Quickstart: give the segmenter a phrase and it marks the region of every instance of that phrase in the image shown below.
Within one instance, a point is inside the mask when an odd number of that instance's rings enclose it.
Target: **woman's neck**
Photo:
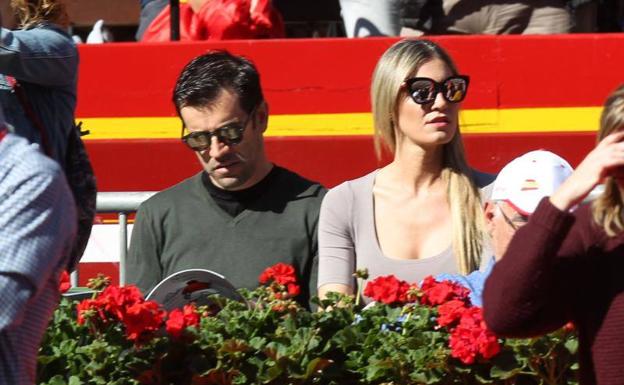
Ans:
[[[397,148],[393,161],[385,168],[390,181],[398,183],[407,186],[408,182],[415,193],[422,189],[427,189],[440,182],[443,168],[443,146],[437,146],[429,150],[421,147],[415,147],[408,149],[403,149]]]

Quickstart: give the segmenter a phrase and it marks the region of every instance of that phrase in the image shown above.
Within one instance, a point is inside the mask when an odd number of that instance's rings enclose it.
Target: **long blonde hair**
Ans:
[[[622,217],[624,206],[621,193],[615,180],[613,177],[607,177],[605,183],[605,190],[592,204],[592,213],[594,221],[605,230],[608,236],[614,236],[624,230],[624,222]],[[597,137],[597,142],[600,142],[603,138],[616,131],[624,129],[624,83],[610,94],[606,101],[601,115],[600,128]]]
[[[67,13],[65,4],[60,0],[10,0],[10,4],[16,14],[20,28],[27,29],[43,23],[47,22],[59,25],[63,27],[68,27],[69,23],[69,18]]]
[[[383,147],[395,154],[397,142],[398,103],[407,96],[401,89],[402,82],[408,77],[416,73],[422,65],[434,59],[441,59],[454,74],[458,74],[457,68],[450,57],[440,46],[428,40],[419,40],[405,39],[394,44],[383,54],[374,71],[371,88],[371,99],[375,133],[375,148],[379,158]],[[452,227],[452,246],[457,259],[457,265],[461,273],[466,274],[477,269],[479,265],[485,237],[485,228],[480,194],[466,160],[461,135],[458,128],[457,132],[449,143],[443,146],[443,168],[441,177],[447,184],[447,195],[451,213]]]

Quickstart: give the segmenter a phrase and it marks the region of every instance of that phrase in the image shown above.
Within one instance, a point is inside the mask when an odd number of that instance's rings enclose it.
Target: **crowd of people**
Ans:
[[[296,37],[348,37],[468,34],[556,34],[569,33],[620,32],[624,30],[624,0],[526,0],[504,1],[481,0],[289,0],[190,0],[180,2],[179,14],[180,40],[197,40],[250,39]],[[171,12],[169,0],[140,0],[140,14],[137,20],[137,27],[135,36],[120,36],[118,40],[134,40],[146,42],[171,40]],[[116,38],[111,34],[101,33],[101,22],[94,29],[101,38],[86,40],[90,42],[101,42]],[[302,30],[301,25],[307,23],[310,27]]]
[[[472,302],[483,305],[487,325],[500,336],[532,336],[554,330],[573,320],[580,336],[581,384],[623,384],[621,364],[624,360],[624,284],[619,275],[624,266],[624,84],[608,96],[602,113],[596,146],[574,171],[564,159],[546,150],[533,151],[511,161],[497,176],[477,171],[466,162],[458,116],[461,103],[469,92],[470,79],[439,44],[423,39],[404,39],[391,46],[381,57],[372,76],[371,98],[377,150],[387,149],[394,156],[389,164],[330,190],[270,161],[263,145],[269,112],[257,69],[249,59],[221,51],[212,51],[196,57],[183,68],[173,90],[173,101],[182,125],[181,143],[195,154],[202,169],[198,174],[149,198],[137,212],[127,263],[126,279],[146,293],[170,274],[191,268],[209,269],[225,275],[236,288],[253,288],[261,271],[280,261],[293,266],[302,285],[301,293],[292,293],[306,307],[314,295],[323,297],[332,291],[355,295],[354,271],[367,267],[370,279],[391,274],[413,283],[429,275],[458,282],[472,290]],[[85,234],[84,224],[78,221],[84,198],[73,186],[69,171],[76,98],[77,50],[63,27],[67,24],[67,12],[57,0],[0,0],[2,16],[0,35],[0,297],[4,310],[0,316],[0,384],[34,384],[36,350],[58,298],[60,273],[75,268],[77,235]],[[587,195],[601,182],[606,188],[594,201],[586,202]]]
[[[469,77],[461,74],[446,51],[429,40],[407,40],[398,41],[384,53],[373,74],[371,95],[377,144],[395,154],[391,163],[356,180],[346,182],[326,192],[323,187],[272,163],[264,153],[263,134],[267,126],[268,106],[260,88],[259,75],[251,62],[223,51],[206,53],[194,59],[184,68],[176,84],[173,97],[183,127],[181,141],[195,153],[203,169],[197,175],[159,193],[142,204],[137,214],[125,277],[146,292],[170,274],[189,268],[205,268],[223,273],[238,287],[255,287],[256,278],[267,265],[279,261],[291,264],[306,288],[297,298],[305,307],[317,288],[321,299],[330,291],[354,294],[354,272],[367,267],[370,280],[391,274],[412,283],[430,275],[453,280],[471,289],[473,302],[484,305],[486,323],[500,336],[530,336],[552,331],[573,320],[580,334],[581,384],[620,384],[624,379],[619,363],[624,359],[624,335],[619,327],[624,316],[624,285],[618,275],[623,266],[624,234],[624,85],[611,94],[605,103],[597,145],[574,172],[563,158],[547,151],[534,151],[512,161],[497,177],[471,169],[465,161],[458,119],[459,105],[468,92]],[[589,193],[605,179],[606,189],[594,202],[582,203]]]

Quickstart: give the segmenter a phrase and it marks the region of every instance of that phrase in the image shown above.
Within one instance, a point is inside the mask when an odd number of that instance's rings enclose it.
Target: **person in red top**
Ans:
[[[580,383],[605,385],[624,384],[624,201],[622,197],[624,190],[624,84],[608,97],[602,114],[597,146],[588,154],[573,173],[552,196],[543,199],[525,226],[518,230],[501,261],[496,264],[485,285],[484,294],[484,317],[489,328],[500,336],[519,337],[533,336],[555,330],[571,320],[577,326],[579,337]],[[579,204],[604,179],[605,191],[591,203]],[[569,211],[580,204],[574,212]]]
[[[271,0],[188,0],[180,3],[180,40],[218,40],[241,39],[276,38],[286,37],[282,18],[278,11],[272,6]],[[170,8],[167,4],[161,12],[149,25],[141,37],[142,42],[170,41]]]

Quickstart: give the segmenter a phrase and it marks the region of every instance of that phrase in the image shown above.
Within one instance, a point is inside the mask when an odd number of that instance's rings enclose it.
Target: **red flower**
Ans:
[[[500,350],[500,346],[497,338],[492,332],[488,330],[483,320],[481,308],[474,307],[465,310],[462,315],[458,326],[451,331],[450,339],[451,355],[466,364],[473,364],[478,356],[488,359],[496,355]]]
[[[134,286],[128,286],[120,287],[111,285],[111,286],[106,287],[98,297],[97,301],[100,303],[105,310],[119,320],[123,320],[127,308],[137,303],[143,302],[144,300],[138,288]]]
[[[379,277],[368,282],[364,291],[364,295],[373,299],[373,300],[387,304],[404,304],[408,302],[408,292],[412,286],[404,281],[398,279],[392,275]]]
[[[183,307],[183,309],[184,319],[187,326],[196,326],[198,325],[200,321],[200,317],[194,304],[188,304]]]
[[[443,304],[438,307],[438,313],[439,315],[437,321],[439,326],[445,327],[452,326],[457,322],[458,322],[463,314],[467,309],[464,302],[460,300],[452,300]]]
[[[469,295],[470,291],[466,288],[456,283],[449,281],[438,282],[433,277],[429,276],[423,280],[421,287],[422,295],[420,299],[420,302],[425,305],[434,306],[440,305],[448,301],[457,299],[462,301],[467,304],[469,304]]]
[[[269,284],[269,288],[277,300],[278,299],[284,299],[290,297],[296,297],[300,292],[300,288],[297,284],[296,272],[293,266],[283,263],[277,263],[263,271],[259,278],[259,282],[262,284]]]
[[[156,302],[150,301],[146,301],[144,302],[135,303],[126,308],[123,320],[126,330],[126,335],[129,340],[139,342],[142,340],[146,333],[149,335],[159,329],[163,322],[166,312],[162,310]]]
[[[166,329],[169,334],[176,338],[180,336],[185,327],[185,322],[184,318],[183,311],[179,309],[174,309],[169,313],[168,318],[166,322]]]
[[[264,284],[271,282],[269,281],[274,281],[280,284],[285,285],[297,282],[296,277],[295,270],[293,266],[283,263],[277,263],[263,271],[259,278],[259,283]]]
[[[66,292],[71,288],[70,277],[69,273],[68,272],[64,270],[61,274],[60,278],[59,289],[61,293],[65,293]]]
[[[85,299],[80,302],[76,305],[77,315],[77,322],[79,325],[83,325],[88,317],[87,315],[91,313],[96,312],[98,307],[98,304],[96,300],[89,299]]]
[[[291,283],[292,284],[288,284],[287,287],[288,293],[290,297],[295,297],[300,294],[300,288],[297,284]]]
[[[187,327],[199,325],[200,318],[196,308],[193,304],[184,305],[183,309],[175,309],[170,312],[166,324],[166,328],[167,332],[175,338],[179,338]]]
[[[121,322],[125,327],[127,339],[137,342],[142,342],[147,336],[151,336],[162,324],[166,313],[156,302],[144,300],[139,290],[134,286],[127,286],[123,287],[113,286],[109,286],[100,293],[96,299],[90,299],[80,302],[77,306],[78,320],[78,324],[84,324],[87,318],[97,314],[96,325],[100,325],[112,322]]]

